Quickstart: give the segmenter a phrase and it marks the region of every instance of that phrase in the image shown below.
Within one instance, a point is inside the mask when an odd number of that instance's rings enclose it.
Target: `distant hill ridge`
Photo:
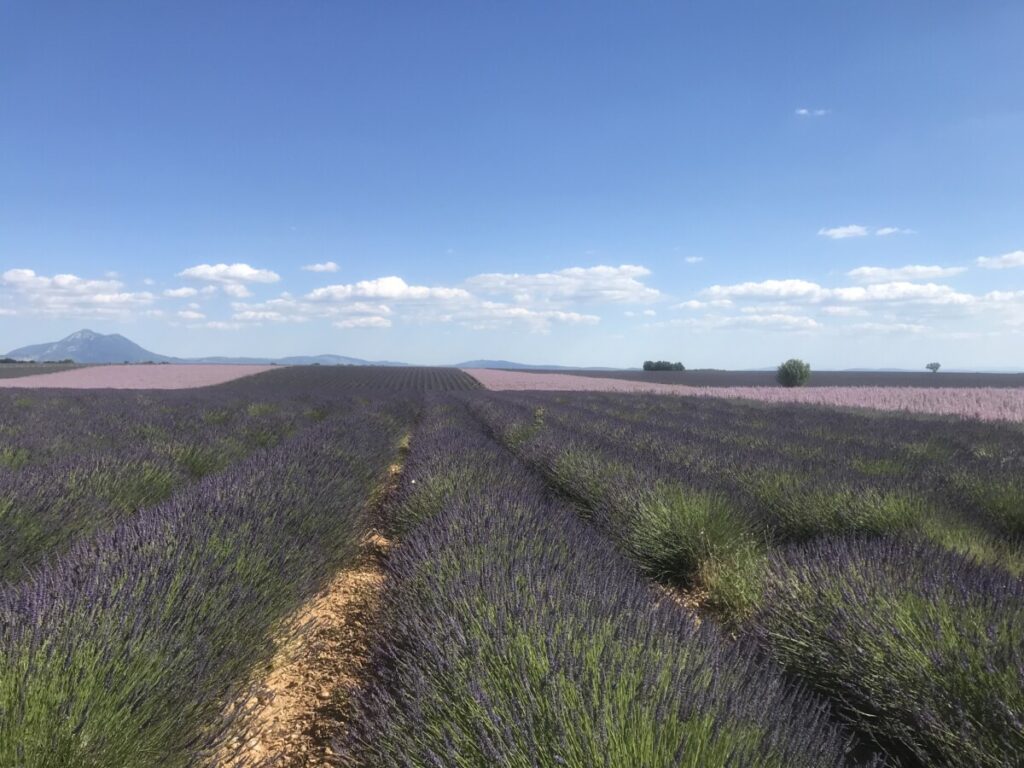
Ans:
[[[58,341],[21,347],[6,354],[11,359],[38,362],[51,362],[70,359],[78,363],[94,364],[117,363],[210,363],[233,364],[326,365],[372,365],[403,366],[407,364],[387,361],[369,361],[363,359],[331,354],[274,358],[246,357],[222,357],[178,358],[151,352],[120,334],[100,334],[85,328]]]
[[[157,354],[146,349],[120,334],[100,334],[88,329],[82,329],[58,341],[26,346],[8,352],[5,356],[16,360],[38,362],[55,362],[69,359],[82,364],[137,363],[165,363],[180,364],[191,363],[303,365],[406,366],[404,362],[374,361],[334,354],[288,356],[279,358],[215,356],[192,358],[182,358]],[[497,359],[476,359],[455,364],[450,367],[520,370],[577,371],[635,371],[640,369],[593,366],[537,365]],[[950,367],[942,369],[941,373],[969,372],[1016,373],[1020,368],[992,368],[975,370]],[[848,368],[847,372],[919,372],[923,369],[877,368]],[[678,375],[683,378],[700,370],[695,369]],[[774,371],[774,367],[747,370]],[[826,369],[815,369],[822,373]]]

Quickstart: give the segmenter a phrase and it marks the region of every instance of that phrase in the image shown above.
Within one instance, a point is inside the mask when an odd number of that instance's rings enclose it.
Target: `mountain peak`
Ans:
[[[89,329],[82,329],[75,332],[66,337],[61,341],[67,341],[99,338],[103,336]]]
[[[70,359],[76,362],[93,364],[116,363],[174,362],[179,363],[237,363],[297,365],[405,365],[386,361],[372,361],[337,355],[305,355],[280,358],[211,357],[185,359],[166,356],[150,352],[119,333],[103,334],[88,329],[81,329],[55,342],[26,346],[9,352],[6,356],[16,360],[40,362],[49,362]]]
[[[56,342],[32,345],[11,351],[8,356],[15,359],[43,362],[71,359],[78,363],[153,362],[169,361],[167,357],[150,352],[119,334],[104,335],[88,329],[81,329]]]

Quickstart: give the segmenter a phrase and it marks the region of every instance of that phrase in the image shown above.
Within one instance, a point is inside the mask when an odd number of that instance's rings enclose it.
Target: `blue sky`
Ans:
[[[566,364],[636,365],[646,358],[677,358],[692,367],[762,367],[796,354],[819,368],[871,366],[1023,367],[1024,313],[1024,3],[903,2],[499,3],[61,2],[10,0],[0,5],[0,349],[59,338],[81,327],[124,334],[153,350],[173,355],[335,353],[426,364],[483,357]]]

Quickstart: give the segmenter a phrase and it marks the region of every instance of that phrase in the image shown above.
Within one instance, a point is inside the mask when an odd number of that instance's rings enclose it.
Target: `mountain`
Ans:
[[[120,334],[100,334],[84,328],[56,342],[26,346],[9,352],[6,357],[21,360],[44,362],[70,359],[78,363],[102,364],[107,363],[211,363],[234,364],[325,365],[368,365],[403,366],[407,364],[387,361],[371,361],[339,355],[292,356],[283,358],[227,357],[180,358],[161,355],[148,351]]]
[[[6,356],[14,359],[44,362],[71,359],[78,363],[147,362],[171,362],[170,358],[150,352],[120,334],[99,334],[84,328],[56,342],[26,346],[9,352]]]

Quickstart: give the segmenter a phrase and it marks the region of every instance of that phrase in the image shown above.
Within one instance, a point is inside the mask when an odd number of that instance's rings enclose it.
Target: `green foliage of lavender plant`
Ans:
[[[968,506],[974,509],[990,528],[1000,535],[1024,542],[1024,467],[1019,467],[1017,472],[1001,477],[988,473],[976,475],[961,473],[953,479],[954,491]]]
[[[763,607],[756,617],[757,627],[777,659],[843,703],[858,726],[926,765],[990,767],[1017,765],[1024,749],[1024,585],[1016,578],[921,541],[837,539],[786,550],[771,558]]]
[[[19,397],[29,402],[30,415],[5,393],[0,393],[0,424],[4,425],[0,447],[0,498],[7,499],[8,512],[0,518],[0,582],[11,581],[82,536],[109,527],[209,475],[219,473],[258,450],[268,448],[350,404],[348,371],[341,369],[274,371],[272,377],[254,377],[196,391],[143,392],[36,391]]]
[[[6,467],[15,470],[19,469],[27,463],[30,455],[28,450],[24,448],[12,447],[2,447],[0,450],[0,467]]]
[[[742,549],[753,545],[753,537],[749,522],[735,512],[729,500],[720,494],[690,489],[661,481],[652,488],[638,491],[634,511],[631,515],[625,533],[627,550],[644,571],[660,580],[684,586],[692,584],[701,567],[708,563],[729,560]]]
[[[784,473],[760,473],[750,486],[750,492],[764,510],[769,528],[780,541],[801,541],[828,534],[857,534],[880,535],[918,529],[929,514],[925,501],[917,495],[899,490],[882,490],[869,486],[856,488],[819,485],[802,477]]]
[[[83,541],[23,582],[0,590],[0,766],[192,766],[225,723],[224,703],[236,696],[249,671],[272,653],[271,635],[280,620],[354,553],[366,523],[362,513],[367,496],[394,452],[398,434],[390,425],[410,419],[410,404],[362,406],[346,416],[330,419],[270,452],[258,453],[222,475],[213,476],[99,536]]]
[[[486,438],[468,417],[448,414],[440,423],[429,417],[414,439],[403,480],[406,485],[440,467],[484,466],[484,472],[449,488],[435,514],[412,529],[388,561],[388,577],[374,667],[377,682],[361,694],[356,720],[337,746],[356,764],[379,766],[607,766],[801,766],[846,764],[846,737],[828,722],[822,705],[787,684],[747,646],[730,646],[708,626],[699,628],[669,602],[658,599],[610,543],[565,506],[550,502],[539,479]]]
[[[730,550],[726,557],[708,558],[701,562],[695,581],[706,591],[703,605],[720,622],[731,629],[743,628],[762,603],[767,555],[766,548],[755,539],[751,538],[738,548]]]

